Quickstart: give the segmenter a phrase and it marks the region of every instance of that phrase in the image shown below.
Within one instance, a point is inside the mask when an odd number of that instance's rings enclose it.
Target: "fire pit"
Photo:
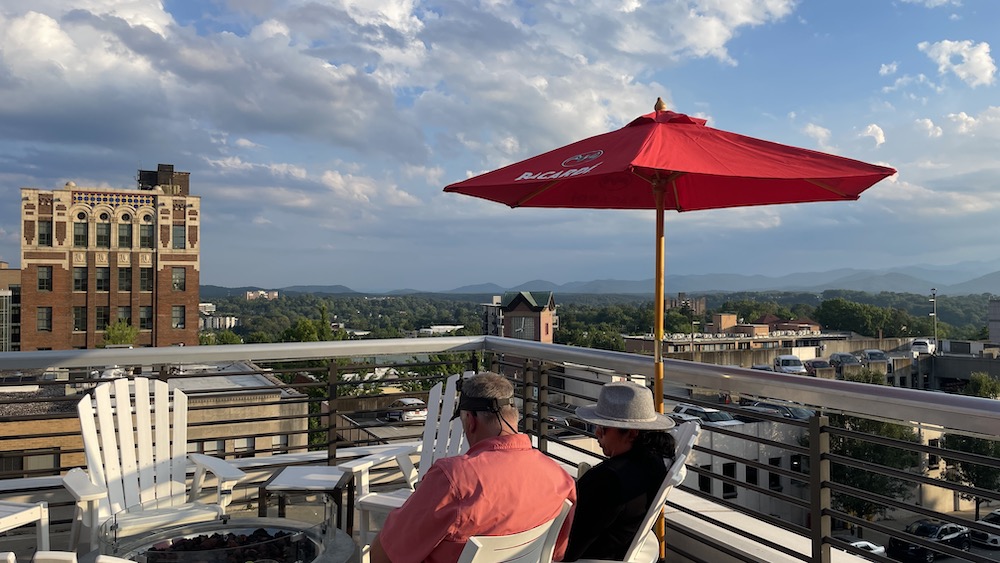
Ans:
[[[228,522],[216,521],[179,526],[154,533],[125,538],[106,536],[102,539],[102,552],[141,563],[334,563],[347,561],[355,549],[353,541],[342,531],[324,524],[311,524],[280,518],[232,518]]]

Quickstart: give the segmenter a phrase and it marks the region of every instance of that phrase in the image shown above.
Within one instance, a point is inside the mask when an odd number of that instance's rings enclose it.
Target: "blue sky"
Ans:
[[[301,284],[342,284],[361,291],[403,288],[442,290],[489,281],[510,287],[536,278],[560,283],[598,279],[640,280],[653,278],[653,212],[517,209],[441,191],[447,184],[622,125],[651,109],[658,95],[674,110],[707,118],[710,126],[895,167],[900,174],[866,191],[858,202],[791,205],[666,214],[667,274],[733,273],[775,275],[849,267],[873,269],[995,259],[1000,250],[995,224],[1000,193],[1000,105],[994,44],[1000,43],[1000,3],[990,0],[719,0],[550,2],[417,0],[262,1],[37,0],[0,3],[0,203],[0,259],[19,265],[19,187],[56,188],[71,180],[82,186],[133,187],[135,171],[168,162],[191,174],[192,192],[203,197],[201,283],[272,288]]]

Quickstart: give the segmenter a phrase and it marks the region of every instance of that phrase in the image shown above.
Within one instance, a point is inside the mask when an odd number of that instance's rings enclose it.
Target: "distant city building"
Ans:
[[[1000,299],[991,298],[988,303],[988,337],[990,342],[995,343],[1000,342]]]
[[[239,325],[239,318],[234,316],[225,316],[203,315],[199,317],[199,326],[200,330],[229,330]]]
[[[707,306],[707,300],[705,297],[695,298],[690,298],[682,292],[677,294],[677,298],[667,298],[665,306],[665,310],[676,309],[689,309],[693,314],[697,316],[705,314]]]
[[[199,303],[198,306],[200,314],[205,315],[210,315],[215,313],[216,309],[215,304],[211,303]]]
[[[102,346],[105,327],[122,319],[139,328],[137,346],[198,345],[197,315],[200,269],[200,197],[189,195],[189,172],[175,172],[172,165],[160,164],[156,170],[138,170],[137,189],[78,187],[72,182],[57,190],[21,188],[21,286],[20,349],[25,350],[92,348]]]
[[[420,336],[432,336],[451,333],[464,328],[464,325],[432,325],[429,327],[419,329],[418,334]]]
[[[278,291],[276,290],[267,291],[263,290],[253,290],[246,292],[246,300],[255,300],[259,298],[267,300],[273,300],[278,298]]]
[[[16,351],[20,349],[20,270],[10,269],[8,263],[0,260],[0,352],[7,351]]]
[[[522,291],[505,293],[500,300],[500,311],[502,315],[502,336],[548,343],[553,343],[553,333],[558,327],[558,317],[555,313],[556,309],[553,292],[549,291],[533,292]]]

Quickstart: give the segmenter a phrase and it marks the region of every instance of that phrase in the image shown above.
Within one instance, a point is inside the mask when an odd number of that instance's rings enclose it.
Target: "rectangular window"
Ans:
[[[101,292],[106,292],[110,291],[111,281],[110,267],[98,267],[96,269],[95,290]]]
[[[38,230],[38,245],[50,247],[53,246],[52,230],[53,226],[52,220],[39,220],[37,224]]]
[[[87,331],[87,308],[84,306],[73,306],[73,330],[83,332]]]
[[[185,329],[186,306],[172,306],[171,311],[171,327],[175,329]]]
[[[940,463],[940,456],[933,454],[928,454],[928,465],[930,469],[934,470],[939,469]],[[928,442],[928,446],[934,448],[940,448],[940,439],[929,439]]]
[[[37,270],[37,286],[39,291],[52,291],[52,274],[53,268],[50,266],[39,266]]]
[[[60,464],[60,452],[58,448],[42,448],[29,450],[10,450],[0,453],[0,472],[4,473],[6,478],[17,478],[36,477],[44,475],[58,475]]]
[[[781,491],[783,490],[781,478],[780,474],[773,472],[769,472],[769,478],[768,485],[770,490],[775,491]],[[778,457],[776,458],[769,458],[769,465],[780,468],[782,459]]]
[[[186,249],[186,242],[185,225],[173,225],[171,231],[172,249]]]
[[[88,247],[88,223],[74,223],[74,247]]]
[[[186,291],[186,271],[184,267],[173,267],[171,272],[172,276],[172,286],[175,291]]]
[[[124,267],[122,268],[118,268],[118,291],[127,292],[132,290],[132,267]]]
[[[99,248],[110,248],[111,244],[111,223],[98,223],[96,226],[96,246]]]
[[[747,466],[745,469],[745,482],[749,484],[754,486],[758,485],[758,469],[755,467]]]
[[[140,269],[140,291],[149,292],[153,291],[153,269],[144,267]]]
[[[119,306],[117,309],[117,319],[120,321],[125,321],[128,325],[132,325],[132,310],[131,306]]]
[[[712,494],[712,479],[710,475],[699,473],[698,476],[698,486],[700,491],[708,494]],[[701,468],[709,472],[712,470],[712,464],[702,465]]]
[[[52,307],[37,307],[37,331],[52,332]]]
[[[132,248],[133,236],[132,224],[118,224],[118,248]]]
[[[106,329],[110,320],[110,306],[97,306],[95,311],[96,317],[96,324],[95,329],[98,331],[102,331]]]
[[[139,306],[139,328],[142,330],[151,330],[153,327],[153,323],[152,306]]]
[[[88,291],[88,274],[87,267],[73,267],[73,291]]]
[[[733,484],[723,481],[723,499],[737,498],[737,487]],[[736,462],[728,462],[723,464],[722,468],[723,476],[734,479],[736,478]]]
[[[148,224],[143,224],[139,226],[139,242],[140,248],[149,249],[154,248],[154,225]]]

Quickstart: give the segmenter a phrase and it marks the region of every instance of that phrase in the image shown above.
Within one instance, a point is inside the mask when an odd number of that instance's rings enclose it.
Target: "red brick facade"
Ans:
[[[98,317],[109,325],[126,315],[140,330],[136,345],[142,346],[197,345],[200,262],[198,235],[200,228],[200,198],[155,187],[138,190],[122,190],[99,188],[78,188],[70,182],[61,190],[22,189],[21,350],[93,348],[103,345],[104,330],[97,330]],[[41,221],[51,222],[51,241],[47,244],[39,238]],[[175,245],[171,238],[176,224],[187,239]],[[85,307],[85,326],[75,327],[74,312],[84,312]],[[140,232],[150,229],[149,247],[142,247]],[[51,268],[51,277],[44,275],[40,291],[39,272],[44,268]],[[151,308],[148,322],[140,317],[144,307]],[[76,227],[86,225],[86,244],[81,244],[84,232]],[[38,324],[50,320],[51,329],[46,330]],[[178,215],[167,211],[175,208],[186,210]],[[74,276],[85,274],[85,279],[75,280]],[[143,281],[148,277],[151,284],[145,287]]]

